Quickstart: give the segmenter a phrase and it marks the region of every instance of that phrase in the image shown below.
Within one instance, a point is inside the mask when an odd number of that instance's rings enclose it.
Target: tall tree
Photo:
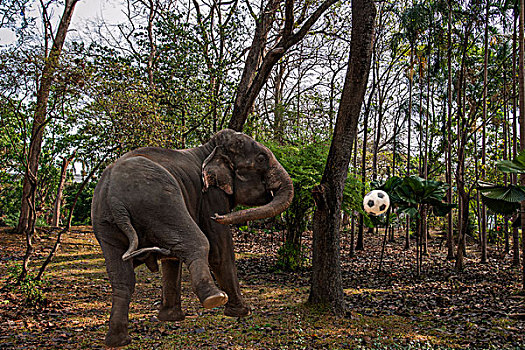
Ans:
[[[26,240],[27,248],[25,256],[21,278],[24,277],[32,250],[32,236],[34,232],[36,220],[35,201],[35,195],[37,184],[37,174],[45,126],[48,121],[47,114],[48,102],[51,88],[62,50],[75,6],[78,0],[66,0],[63,13],[50,51],[45,53],[45,59],[36,94],[36,105],[34,115],[28,154],[26,164],[26,170],[23,185],[22,200],[20,216],[17,231],[26,233]],[[45,20],[44,25],[49,27],[48,17],[44,16]]]
[[[525,52],[524,44],[525,37],[524,33],[525,19],[524,20],[525,12],[525,0],[519,0],[519,30],[518,75],[518,88],[520,119],[520,151],[525,150],[525,80],[524,73],[525,64],[524,60]],[[525,201],[521,201],[521,207],[522,249],[523,262],[522,271],[522,286],[525,291]],[[525,174],[521,174],[520,179],[520,184],[525,187]]]
[[[483,77],[483,98],[482,133],[482,148],[481,146],[482,155],[481,164],[482,162],[481,173],[481,178],[484,180],[486,176],[486,134],[487,112],[488,69],[488,61],[489,53],[488,49],[489,35],[489,20],[490,0],[487,0],[486,6],[484,36],[484,54]],[[481,246],[481,263],[487,263],[487,232],[486,228],[487,224],[487,213],[485,205],[480,203],[481,207],[480,217],[481,215],[481,230],[480,234]],[[478,202],[479,200],[479,194],[478,196]]]
[[[317,206],[314,216],[313,231],[313,267],[309,303],[329,305],[332,312],[339,314],[345,311],[342,283],[339,246],[340,238],[340,215],[343,191],[357,129],[357,125],[366,88],[370,69],[374,34],[374,25],[376,13],[375,5],[372,0],[352,0],[352,30],[349,63],[330,150],[320,185],[315,188],[313,193]]]
[[[452,184],[452,103],[453,96],[452,95],[452,7],[451,0],[447,0],[447,6],[447,52],[447,109],[446,132],[447,136],[446,147],[447,158],[446,175],[447,183]],[[447,260],[451,260],[454,259],[454,247],[453,224],[453,212],[451,211],[447,216]],[[447,200],[450,205],[453,201],[452,185],[450,186],[447,191]]]

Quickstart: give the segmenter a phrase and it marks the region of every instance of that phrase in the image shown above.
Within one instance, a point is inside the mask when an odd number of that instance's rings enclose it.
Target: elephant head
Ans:
[[[224,130],[215,135],[213,141],[216,146],[202,164],[203,192],[211,186],[219,187],[227,194],[233,196],[236,205],[256,206],[255,207],[221,215],[216,214],[213,219],[222,224],[237,224],[253,220],[275,216],[284,211],[290,204],[294,195],[292,180],[286,171],[268,148],[244,134],[230,130]]]

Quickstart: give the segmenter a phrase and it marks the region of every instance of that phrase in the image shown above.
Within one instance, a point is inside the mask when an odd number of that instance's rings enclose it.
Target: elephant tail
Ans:
[[[114,221],[117,226],[127,237],[129,241],[129,246],[126,252],[122,256],[122,260],[126,261],[142,254],[156,252],[165,255],[169,255],[170,251],[169,250],[157,247],[150,247],[139,249],[137,249],[139,244],[138,236],[133,226],[132,226],[129,213],[122,202],[117,197],[111,197],[109,202]]]

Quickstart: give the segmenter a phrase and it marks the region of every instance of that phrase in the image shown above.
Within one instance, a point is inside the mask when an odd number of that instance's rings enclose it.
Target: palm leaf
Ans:
[[[399,207],[397,211],[398,213],[399,214],[404,213],[410,217],[411,218],[419,218],[419,213],[417,209],[417,208],[409,206],[401,206],[403,207]]]
[[[511,161],[505,160],[499,161],[496,163],[497,169],[505,173],[525,173],[525,150],[522,150],[516,157],[516,158]]]
[[[511,202],[499,199],[490,198],[482,194],[481,197],[483,202],[491,212],[498,214],[507,215],[514,214],[520,207],[520,202]]]
[[[525,173],[525,165],[522,165],[514,163],[514,161],[503,160],[497,162],[496,165],[499,171],[506,173]]]
[[[478,187],[478,189],[484,197],[496,200],[501,200],[506,202],[515,203],[519,203],[525,199],[525,191],[523,187],[516,185],[510,185],[504,186],[492,186]]]
[[[457,207],[457,204],[441,203],[442,202],[432,205],[432,208],[434,215],[443,217],[447,215],[452,209]]]

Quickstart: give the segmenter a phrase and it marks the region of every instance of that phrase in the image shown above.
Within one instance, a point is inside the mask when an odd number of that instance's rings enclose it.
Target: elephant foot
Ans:
[[[245,317],[250,315],[251,311],[250,307],[246,306],[234,306],[226,305],[224,312],[225,317],[226,316],[233,317]]]
[[[158,319],[162,321],[183,321],[185,318],[185,313],[179,308],[161,308],[158,315]]]
[[[109,347],[121,347],[127,345],[131,343],[131,338],[128,334],[127,330],[123,331],[122,330],[116,331],[112,331],[114,330],[110,329],[107,334],[105,340],[105,344]]]
[[[207,297],[202,303],[203,307],[207,309],[210,309],[221,306],[227,303],[228,301],[228,296],[223,292],[218,292],[218,293]]]

